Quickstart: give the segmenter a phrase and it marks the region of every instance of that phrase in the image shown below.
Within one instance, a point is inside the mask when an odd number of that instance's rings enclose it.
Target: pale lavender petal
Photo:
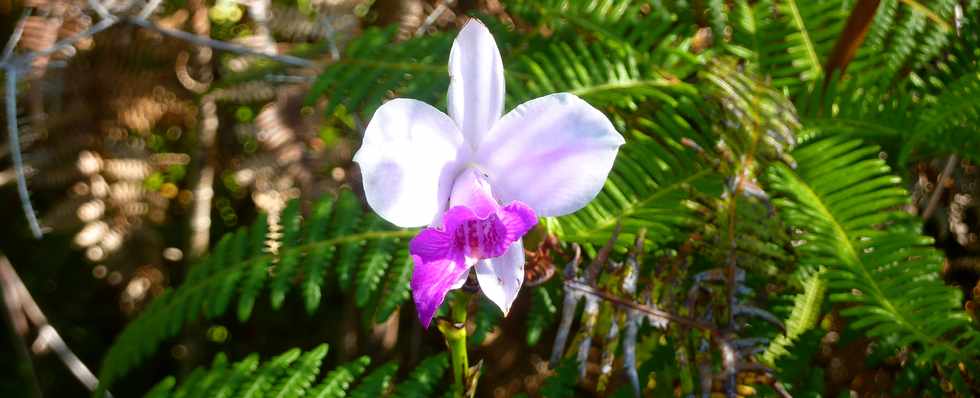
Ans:
[[[450,288],[450,290],[454,290],[459,289],[465,285],[468,279],[469,275],[469,268],[470,270],[477,260],[466,259],[467,271],[459,274],[459,278],[453,284]]]
[[[597,195],[608,176],[619,148],[625,141],[604,114],[576,96],[566,93],[559,93],[538,98],[522,104],[499,120],[485,137],[476,154],[476,162],[485,167],[497,198],[504,202],[519,201],[526,203],[540,216],[558,216],[571,213],[583,207]]]
[[[482,260],[475,265],[478,281],[483,294],[500,308],[506,316],[519,292],[524,276],[525,255],[522,242],[518,240],[512,244],[502,256],[494,258]]]
[[[507,233],[507,240],[511,242],[519,240],[532,228],[536,225],[538,221],[535,213],[530,207],[523,203],[518,201],[514,201],[501,209],[499,213],[502,223],[505,225]]]
[[[484,218],[490,214],[496,212],[500,206],[493,197],[486,175],[480,171],[474,168],[468,168],[459,175],[454,182],[449,204],[450,207],[461,206],[465,206],[473,210],[477,217]]]
[[[451,80],[448,95],[448,113],[457,123],[469,145],[474,149],[480,144],[481,138],[502,115],[504,100],[504,81],[502,61],[493,37],[487,28],[477,19],[471,18],[459,33],[454,42],[450,53],[449,68]]]
[[[427,329],[437,310],[444,300],[446,295],[469,269],[460,253],[442,259],[426,262],[418,255],[412,255],[415,265],[410,285],[420,321]]]
[[[354,156],[354,161],[360,165],[366,199],[372,209],[386,220],[400,227],[416,227],[429,224],[444,211],[451,192],[453,181],[472,155],[470,149],[463,144],[463,138],[455,124],[448,116],[431,106],[419,101],[407,99],[395,99],[384,104],[376,111],[365,132],[362,146]]]

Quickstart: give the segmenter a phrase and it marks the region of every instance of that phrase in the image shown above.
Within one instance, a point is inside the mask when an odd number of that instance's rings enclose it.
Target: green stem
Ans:
[[[461,398],[466,395],[466,383],[469,366],[468,364],[466,323],[468,306],[471,295],[461,291],[455,291],[450,301],[450,320],[439,319],[438,327],[445,337],[447,346],[450,352],[454,381],[454,397]]]

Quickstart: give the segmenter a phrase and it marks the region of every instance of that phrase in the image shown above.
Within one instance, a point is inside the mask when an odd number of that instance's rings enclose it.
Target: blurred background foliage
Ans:
[[[13,87],[5,100],[20,141],[0,146],[0,193],[7,204],[0,248],[13,267],[0,268],[7,311],[0,352],[0,396],[77,396],[91,394],[62,364],[53,329],[101,382],[96,394],[163,397],[442,396],[450,383],[441,335],[421,328],[409,298],[411,263],[405,246],[415,231],[395,229],[365,208],[351,157],[374,110],[391,97],[413,97],[445,108],[448,52],[457,29],[473,16],[488,24],[504,57],[508,108],[544,94],[570,91],[605,112],[627,140],[602,192],[588,207],[572,215],[546,220],[528,238],[526,285],[507,319],[483,297],[471,304],[470,357],[482,362],[476,396],[890,396],[977,396],[980,392],[980,241],[980,168],[980,2],[973,0],[215,0],[144,1],[140,0],[8,0],[0,2],[3,33],[14,56],[1,62]],[[43,239],[32,238],[17,189],[17,168],[22,166]],[[28,292],[47,317],[41,323],[25,304]]]

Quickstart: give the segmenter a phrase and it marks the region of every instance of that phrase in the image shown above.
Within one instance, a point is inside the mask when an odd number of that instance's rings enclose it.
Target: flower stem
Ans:
[[[450,320],[439,319],[438,327],[445,337],[446,343],[450,352],[454,381],[453,391],[455,397],[460,398],[466,396],[469,364],[468,363],[466,329],[467,310],[471,295],[461,291],[455,291],[450,301]]]

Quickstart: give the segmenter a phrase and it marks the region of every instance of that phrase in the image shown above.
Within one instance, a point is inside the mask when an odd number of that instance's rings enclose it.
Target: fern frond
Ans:
[[[251,250],[249,254],[249,258],[255,258],[255,264],[250,266],[248,270],[243,272],[243,279],[241,282],[237,314],[239,320],[244,321],[250,318],[251,313],[258,295],[269,274],[269,269],[272,263],[272,258],[264,257],[260,257],[265,250],[266,246],[267,225],[267,215],[260,215],[257,221],[255,221],[249,234],[250,240],[249,246]]]
[[[827,264],[827,279],[832,301],[856,304],[842,311],[852,322],[852,327],[900,346],[909,345],[918,349],[920,362],[936,361],[946,364],[964,363],[972,371],[979,369],[972,353],[980,347],[980,334],[970,326],[968,317],[959,309],[961,294],[955,289],[945,286],[937,274],[942,256],[930,246],[931,240],[919,234],[919,225],[897,208],[908,201],[905,191],[897,186],[899,179],[889,174],[889,166],[875,156],[879,148],[863,146],[860,141],[841,137],[830,137],[808,143],[792,153],[800,165],[795,171],[778,163],[769,170],[772,187],[784,196],[775,201],[788,225],[804,231],[802,238],[805,243],[798,248],[803,264]]]
[[[218,398],[237,397],[260,398],[340,398],[347,397],[376,398],[388,395],[389,390],[394,388],[392,396],[402,398],[428,397],[437,389],[449,364],[445,353],[426,358],[408,375],[404,382],[395,385],[394,380],[398,367],[397,362],[390,362],[376,369],[366,376],[362,377],[370,362],[369,357],[363,357],[339,366],[328,373],[318,384],[314,385],[328,350],[327,344],[322,344],[305,353],[295,348],[261,363],[255,353],[235,364],[229,365],[224,354],[218,354],[210,368],[197,368],[178,385],[174,377],[168,377],[149,390],[145,398]]]
[[[412,272],[414,265],[412,258],[409,254],[406,246],[396,257],[404,260],[392,262],[392,268],[385,274],[387,275],[383,285],[379,290],[381,292],[376,296],[380,299],[375,307],[375,314],[374,321],[377,323],[382,323],[389,318],[394,311],[399,307],[401,303],[408,299],[410,295],[410,283]]]
[[[369,28],[349,44],[342,58],[327,67],[317,79],[310,92],[310,98],[328,97],[328,103],[325,115],[331,115],[338,105],[350,110],[362,110],[370,116],[390,91],[396,91],[401,96],[418,99],[430,103],[437,103],[443,99],[448,88],[447,63],[452,36],[443,33],[415,38],[399,43],[394,42],[398,32],[395,26],[387,29]]]
[[[901,75],[911,70],[916,70],[938,57],[950,45],[955,33],[948,24],[938,24],[936,20],[952,21],[953,9],[956,5],[956,0],[940,0],[929,2],[928,7],[915,7],[900,0],[883,0],[879,6],[874,20],[868,32],[866,43],[859,49],[850,69],[855,77],[867,84],[872,81],[886,81],[892,83],[900,80]]]
[[[768,161],[787,160],[786,155],[796,144],[796,134],[800,126],[793,104],[781,93],[747,73],[742,72],[725,59],[711,63],[700,75],[705,81],[700,91],[709,97],[705,112],[707,120],[713,120],[714,132],[721,140],[722,151],[739,163],[759,164],[762,168]],[[755,174],[749,170],[742,170],[741,174],[751,177]]]
[[[807,266],[815,271],[803,273],[803,292],[794,297],[792,309],[785,323],[786,330],[784,334],[778,335],[769,345],[761,356],[761,360],[771,366],[781,357],[789,353],[789,349],[799,337],[816,326],[819,318],[826,291],[826,281],[823,275],[826,269],[816,264],[811,264]]]
[[[359,358],[340,366],[326,375],[323,381],[312,390],[308,396],[318,398],[343,398],[348,390],[355,380],[361,376],[371,362],[369,357],[363,356]]]
[[[280,257],[274,269],[275,273],[270,284],[270,301],[272,308],[279,309],[284,301],[288,288],[296,274],[301,257],[298,253],[291,253]],[[299,210],[299,201],[292,201],[285,209],[280,217],[282,229],[278,247],[287,246],[293,246],[299,244],[301,235],[301,216]]]
[[[256,297],[261,291],[274,259],[272,254],[263,251],[266,232],[264,219],[259,219],[249,233],[244,229],[223,238],[211,255],[194,266],[183,283],[177,289],[167,291],[151,303],[141,315],[120,334],[104,360],[101,381],[107,386],[155,351],[159,344],[178,333],[185,323],[200,317],[213,318],[224,314],[232,300],[239,299],[238,319],[247,320]],[[315,212],[306,223],[306,239],[284,240],[275,264],[303,264],[299,283],[309,311],[318,308],[327,268],[335,264],[353,264],[359,261],[372,261],[377,270],[357,270],[356,279],[365,281],[380,280],[390,268],[387,263],[405,264],[407,253],[403,248],[414,231],[394,229],[391,225],[379,223],[359,224],[363,211],[359,202],[349,191],[344,191],[335,202],[328,198],[317,204]],[[366,283],[358,289],[362,297],[369,298],[358,302],[360,307],[389,293],[377,289],[379,283]],[[271,285],[273,297],[284,296],[294,288],[293,277],[277,276]],[[385,297],[389,309],[401,303],[406,296],[402,294],[395,297]],[[395,267],[399,275],[387,277],[405,281],[404,267]],[[386,241],[385,246],[369,245],[371,249],[364,252],[365,242]],[[371,272],[370,277],[360,275],[365,272]]]
[[[552,297],[553,293],[548,290],[547,285],[532,289],[533,294],[531,307],[528,313],[526,337],[526,342],[528,346],[533,346],[537,344],[543,332],[555,322],[558,309]]]
[[[675,143],[673,148],[650,139],[637,137],[622,147],[603,190],[589,205],[576,213],[547,221],[550,230],[562,240],[597,245],[605,244],[617,223],[622,223],[622,231],[619,236],[618,246],[625,247],[633,243],[640,229],[645,228],[649,231],[646,237],[661,243],[675,238],[682,233],[683,227],[694,225],[697,221],[697,205],[687,199],[690,191],[712,192],[718,190],[722,183],[712,169],[707,166],[692,153],[679,148],[679,144]]]
[[[939,149],[945,152],[954,152],[976,161],[980,161],[980,140],[976,140],[976,126],[980,124],[980,65],[974,63],[974,68],[948,84],[934,99],[934,103],[921,113],[917,124],[913,130],[917,134],[911,135],[906,152],[914,150],[921,151],[926,148]],[[921,153],[918,155],[929,155],[930,153]]]
[[[573,396],[575,392],[574,387],[578,381],[578,371],[577,364],[573,359],[569,358],[560,362],[553,375],[549,376],[544,382],[539,392],[542,397],[555,398]]]
[[[277,356],[267,362],[244,384],[238,388],[236,396],[244,398],[256,398],[264,396],[271,389],[273,384],[290,369],[292,364],[300,357],[300,350],[295,348]],[[326,346],[321,346],[323,353],[325,355]],[[298,372],[309,371],[309,369],[299,369]]]
[[[436,387],[442,380],[442,378],[449,365],[447,354],[443,353],[424,359],[413,371],[406,380],[398,384],[393,394],[394,397],[401,398],[423,398],[430,397],[436,391]]]
[[[377,289],[393,258],[392,252],[399,242],[393,238],[372,240],[365,251],[365,257],[358,268],[356,283],[355,302],[360,307],[364,307]],[[374,229],[386,223],[380,217],[372,214],[368,229]],[[344,281],[353,278],[350,276],[344,277],[342,273],[338,278],[343,289]],[[338,273],[347,272],[346,275],[350,275],[351,271],[338,268]]]
[[[821,341],[826,331],[819,329],[811,329],[799,336],[791,351],[779,357],[775,364],[780,380],[794,397],[818,398],[826,395],[824,377],[824,368],[816,365],[821,346]]]
[[[304,354],[300,358],[289,374],[285,374],[281,379],[277,381],[267,395],[276,398],[299,398],[305,396],[304,392],[308,390],[317,376],[320,370],[320,366],[327,353],[327,345],[320,345],[315,349]]]
[[[568,42],[561,42],[548,46],[544,49],[523,54],[507,71],[507,92],[512,106],[543,95],[558,92],[567,92],[583,97],[596,106],[608,104],[627,109],[636,109],[639,102],[651,97],[670,98],[669,93],[684,84],[651,67],[647,60],[648,54],[638,52],[627,46],[613,46],[598,42],[589,43],[579,38]]]
[[[846,15],[840,1],[830,0],[802,1],[798,0],[781,1],[765,0],[751,4],[745,1],[738,2],[733,10],[733,20],[737,22],[733,27],[733,46],[749,50],[749,60],[756,60],[759,73],[770,78],[774,87],[788,89],[792,94],[820,79],[823,74],[823,63],[842,29]]]
[[[351,398],[376,398],[385,395],[390,387],[392,386],[392,382],[399,367],[397,362],[393,361],[387,363],[376,369],[363,378],[362,380],[349,394]]]

